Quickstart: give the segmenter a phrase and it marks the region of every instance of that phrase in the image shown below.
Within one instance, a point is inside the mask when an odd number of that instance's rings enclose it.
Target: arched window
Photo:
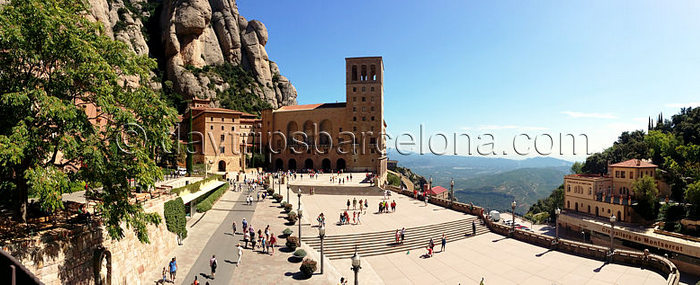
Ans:
[[[358,66],[354,65],[352,67],[352,78],[351,80],[353,81],[357,81],[358,80],[357,67]]]
[[[371,65],[370,68],[370,80],[374,80],[378,79],[376,77],[376,70],[375,65]]]

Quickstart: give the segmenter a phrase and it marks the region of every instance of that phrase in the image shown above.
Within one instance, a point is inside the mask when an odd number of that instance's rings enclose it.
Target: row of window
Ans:
[[[591,206],[587,204],[587,209],[586,213],[590,214],[594,214],[598,216],[607,216],[605,217],[612,215],[611,210],[610,208],[600,208],[596,206],[595,211],[595,213],[591,212]],[[579,212],[583,212],[583,210],[579,211],[579,203],[575,202],[574,208],[571,208],[571,206],[570,201],[567,201],[567,205],[566,208],[572,210]],[[617,218],[620,220],[624,220],[624,216],[623,218],[621,211],[617,211]],[[582,208],[584,205],[582,202],[580,205]]]
[[[232,126],[231,129],[231,131],[235,131],[235,126]],[[210,127],[210,130],[213,130],[214,128],[214,127],[212,124]],[[224,126],[221,126],[221,129],[222,131],[226,129],[225,128]]]
[[[361,68],[359,76],[359,80],[363,81],[372,80],[376,80],[376,66],[374,65],[370,65],[370,69],[369,76],[368,75],[367,65],[362,65]],[[358,81],[358,69],[357,65],[353,65],[351,69],[352,69],[352,81]]]
[[[362,106],[361,110],[362,112],[366,112],[366,106]],[[373,112],[375,111],[375,107],[373,106],[371,106],[370,111]],[[353,107],[353,112],[356,112],[357,111],[357,107]]]
[[[361,92],[366,92],[366,87],[362,86],[364,87],[361,87]],[[357,87],[353,87],[352,92],[357,92]],[[375,87],[370,87],[370,91],[373,92],[375,91]]]
[[[214,117],[210,117],[210,121],[214,121]],[[221,122],[224,122],[225,120],[225,118],[221,118]],[[235,122],[235,118],[231,118],[231,121],[234,122]]]
[[[364,96],[361,97],[361,102],[366,102],[366,97]],[[357,97],[355,96],[353,96],[353,102],[357,102]],[[370,97],[370,101],[373,102],[374,102],[374,97]]]
[[[375,121],[375,117],[373,116],[371,116],[370,119],[371,121]],[[362,117],[361,118],[362,121],[366,121],[366,117],[364,116]],[[357,117],[353,117],[353,121],[357,121]]]
[[[615,171],[615,178],[626,178],[626,171]],[[650,176],[652,175],[652,171],[647,171],[649,170],[640,172],[640,176],[639,178],[646,176]],[[633,171],[629,171],[629,179],[634,179],[634,173]]]

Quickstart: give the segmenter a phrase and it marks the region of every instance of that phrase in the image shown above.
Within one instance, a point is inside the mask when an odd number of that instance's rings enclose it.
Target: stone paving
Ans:
[[[599,261],[556,252],[491,233],[448,243],[446,251],[429,258],[421,258],[425,250],[414,250],[378,256],[362,257],[362,268],[359,275],[361,284],[478,284],[483,276],[485,284],[661,284],[666,279],[654,272],[616,264],[605,264]],[[290,262],[291,252],[285,252],[284,239],[279,239],[274,255],[260,253],[256,250],[244,249],[240,268],[225,260],[236,260],[234,247],[242,235],[231,236],[230,223],[235,219],[240,229],[241,210],[237,203],[244,204],[242,193],[228,191],[214,207],[192,228],[184,245],[175,250],[173,255],[178,257],[179,273],[177,284],[190,284],[196,273],[202,285],[207,281],[211,284],[337,284],[341,276],[348,278],[351,285],[354,280],[349,259],[325,260],[324,275],[318,272],[310,279],[299,279],[299,263]],[[360,199],[369,198],[370,210],[362,217],[362,225],[336,226],[339,213],[347,208],[345,202],[353,196],[337,195],[308,195],[304,194],[301,201],[304,212],[302,232],[304,236],[317,235],[315,218],[320,211],[327,214],[327,235],[371,232],[404,227],[420,226],[464,218],[470,215],[449,210],[404,196],[395,194],[388,199],[397,201],[397,212],[388,214],[376,214],[377,204],[383,196],[356,197]],[[273,234],[278,235],[286,228],[291,228],[297,236],[297,225],[285,225],[285,216],[278,204],[269,199],[256,203],[254,212],[246,211],[251,217],[248,222],[257,230],[269,225]],[[216,253],[219,264],[216,280],[207,280],[200,273],[209,274],[208,261],[212,253]],[[319,253],[302,244],[308,257],[318,261]],[[297,208],[297,198],[294,194],[289,200]],[[162,263],[165,267],[171,256],[163,257]],[[148,283],[158,278],[159,271]]]
[[[432,258],[422,258],[426,250],[419,250],[362,258],[362,269],[359,275],[361,284],[478,284],[483,276],[485,284],[665,284],[665,278],[655,272],[617,264],[605,264],[601,261],[588,259],[543,248],[511,239],[492,233],[488,233],[468,239],[448,243],[445,252],[437,252]],[[333,264],[344,276],[352,276],[349,260],[334,260]]]

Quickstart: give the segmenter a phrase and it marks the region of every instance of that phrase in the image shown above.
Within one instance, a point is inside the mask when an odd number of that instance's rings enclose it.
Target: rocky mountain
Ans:
[[[249,76],[253,77],[255,84],[243,86],[243,93],[252,93],[275,108],[296,104],[297,91],[286,77],[282,76],[276,63],[270,60],[265,49],[268,39],[267,29],[262,22],[255,20],[248,21],[239,13],[235,0],[88,0],[92,18],[96,21],[102,22],[108,35],[127,44],[135,53],[157,58],[162,79],[154,85],[168,81],[172,84],[172,91],[178,94],[184,99],[195,97],[204,98],[211,98],[214,106],[220,106],[217,96],[233,86],[225,79],[213,72],[197,72],[212,66],[228,66],[241,67]]]

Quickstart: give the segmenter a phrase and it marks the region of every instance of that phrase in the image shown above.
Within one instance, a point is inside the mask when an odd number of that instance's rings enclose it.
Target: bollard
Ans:
[[[16,285],[16,269],[15,265],[10,265],[11,275],[11,285]]]

